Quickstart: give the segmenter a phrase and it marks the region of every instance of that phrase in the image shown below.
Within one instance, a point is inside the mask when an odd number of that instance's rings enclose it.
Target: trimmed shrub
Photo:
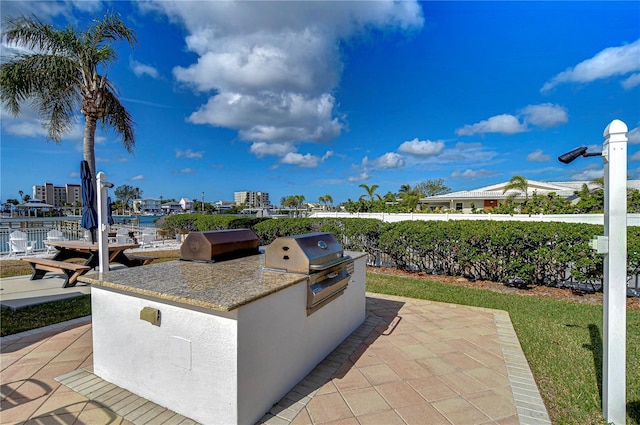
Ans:
[[[477,221],[407,221],[388,223],[375,219],[351,218],[281,218],[275,219],[234,216],[188,215],[167,216],[163,227],[175,233],[194,231],[252,228],[259,238],[261,245],[268,245],[278,237],[317,232],[332,232],[346,250],[367,252],[371,263],[377,263],[381,255],[387,255],[396,267],[403,270],[460,276],[473,280],[482,279],[521,286],[530,285],[556,285],[571,279],[584,283],[599,284],[603,277],[603,258],[590,248],[589,243],[594,236],[603,234],[603,226],[573,223]],[[628,227],[628,276],[640,275],[640,227]]]

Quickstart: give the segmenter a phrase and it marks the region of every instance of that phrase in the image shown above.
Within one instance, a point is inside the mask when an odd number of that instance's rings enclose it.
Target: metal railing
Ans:
[[[11,232],[18,230],[27,234],[27,240],[31,242],[34,252],[45,251],[47,248],[44,243],[47,239],[47,234],[50,230],[55,229],[60,230],[65,238],[69,240],[81,240],[85,239],[85,229],[81,228],[79,220],[70,220],[72,221],[30,222],[28,227],[6,227],[0,228],[0,254],[8,254],[10,251],[9,241]],[[140,227],[137,222],[125,225],[121,224],[111,226],[110,230],[115,232],[120,228],[125,228],[135,234],[140,234],[143,230],[155,234],[158,240],[157,229],[154,227]]]

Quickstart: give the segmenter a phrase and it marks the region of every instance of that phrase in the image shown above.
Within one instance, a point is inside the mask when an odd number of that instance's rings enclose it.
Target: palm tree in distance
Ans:
[[[375,194],[375,192],[379,187],[379,185],[375,184],[369,186],[363,183],[358,186],[364,189],[365,189],[366,193],[360,196],[360,200],[367,198],[365,197],[369,197],[369,200],[373,201],[375,195],[378,199],[382,199],[380,195],[379,194]]]
[[[528,200],[528,181],[525,177],[516,175],[511,178],[508,184],[503,188],[503,194],[510,190],[514,190],[523,193],[525,196],[525,200]]]
[[[70,26],[63,29],[57,29],[32,17],[6,18],[2,35],[9,47],[17,47],[21,50],[4,57],[0,66],[0,99],[5,108],[14,116],[18,116],[24,103],[28,101],[38,113],[50,139],[59,144],[62,136],[71,130],[79,109],[85,118],[83,145],[83,157],[88,162],[91,173],[95,177],[95,131],[98,120],[105,127],[113,128],[121,137],[125,148],[131,154],[135,145],[135,140],[132,117],[117,98],[113,83],[106,77],[107,67],[116,61],[118,55],[110,43],[126,40],[132,48],[137,41],[133,32],[115,15],[108,14],[101,20],[96,20],[84,32]]]

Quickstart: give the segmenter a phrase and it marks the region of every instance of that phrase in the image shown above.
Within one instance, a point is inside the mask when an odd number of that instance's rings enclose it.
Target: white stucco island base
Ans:
[[[120,288],[98,285],[92,286],[92,304],[94,373],[105,380],[203,424],[254,424],[276,403],[365,320],[365,257],[358,253],[350,253],[355,259],[354,272],[344,293],[308,317],[306,312],[307,279],[228,311],[205,308],[126,291]],[[143,308],[157,309],[160,314],[159,325],[139,318]]]

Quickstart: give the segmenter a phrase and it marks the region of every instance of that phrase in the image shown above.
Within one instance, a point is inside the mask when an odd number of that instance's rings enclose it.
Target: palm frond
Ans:
[[[113,128],[122,138],[123,144],[127,151],[132,154],[135,147],[135,138],[134,123],[130,114],[117,98],[113,90],[106,89],[104,95],[104,102],[105,110],[102,122],[103,127],[107,126]]]
[[[59,141],[62,135],[70,130],[74,121],[75,113],[81,101],[81,97],[77,87],[77,68],[71,60],[63,56],[57,56],[45,54],[21,54],[14,57],[0,68],[0,99],[10,113],[17,116],[20,112],[21,104],[28,102],[37,110],[48,131],[48,135],[52,140]]]
[[[35,16],[30,18],[22,16],[15,18],[10,17],[5,20],[6,29],[2,34],[6,39],[8,45],[15,44],[37,53],[48,53],[58,55],[64,55],[72,44],[78,40],[75,34],[71,29],[57,30],[52,25],[41,22]]]

